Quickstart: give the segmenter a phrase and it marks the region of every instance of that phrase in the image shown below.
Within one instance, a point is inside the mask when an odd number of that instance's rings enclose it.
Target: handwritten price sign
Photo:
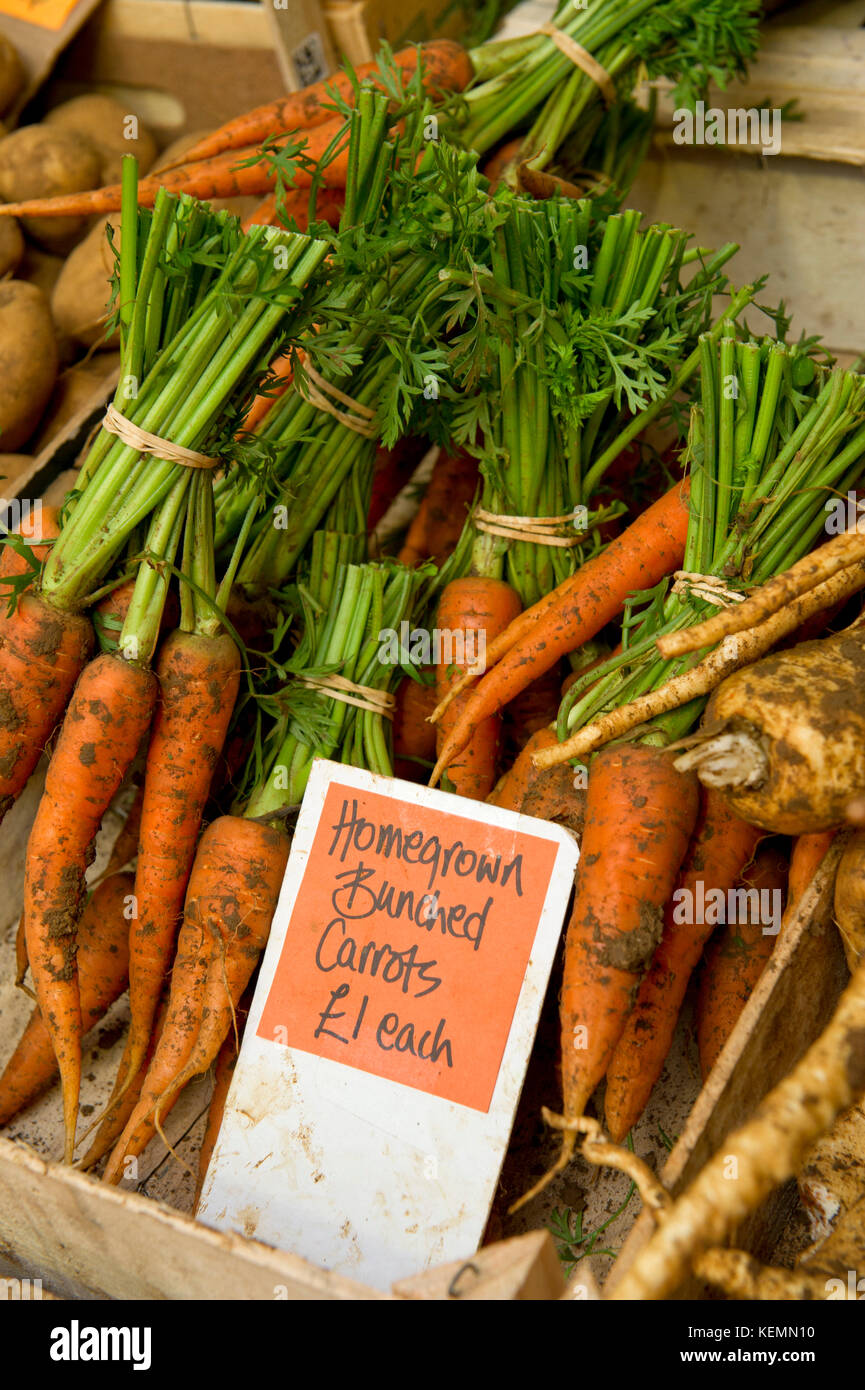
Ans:
[[[488,1110],[558,849],[553,841],[334,782],[329,786],[275,976],[257,1032],[259,1036],[389,1078],[480,1110]]]
[[[573,839],[558,826],[339,765],[316,763],[298,823],[285,882],[199,1215],[386,1286],[394,1279],[475,1249],[486,1222],[573,881],[577,852]]]

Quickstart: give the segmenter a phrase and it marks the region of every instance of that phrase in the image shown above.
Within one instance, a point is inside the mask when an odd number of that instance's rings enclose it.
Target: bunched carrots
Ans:
[[[487,647],[487,672],[466,701],[443,744],[430,784],[435,785],[443,772],[470,742],[476,728],[567,654],[598,633],[604,625],[621,611],[630,592],[651,588],[682,563],[689,518],[688,483],[682,481],[642,514],[598,555],[586,562],[575,574],[524,613]],[[468,681],[450,687],[459,691]]]
[[[266,159],[257,159],[252,163],[245,162],[259,153],[255,147],[242,150],[232,150],[209,159],[141,179],[138,185],[138,202],[141,207],[152,207],[160,187],[174,194],[183,193],[203,201],[244,195],[263,196],[273,190],[274,171]],[[122,184],[114,184],[101,188],[12,204],[0,204],[0,215],[11,215],[14,207],[21,216],[57,217],[66,216],[89,216],[118,211],[121,206]],[[309,135],[304,153],[317,164],[334,139],[346,127],[339,119],[314,129]],[[320,170],[325,188],[344,188],[348,169],[347,146]],[[296,186],[305,190],[311,186],[312,175],[306,168],[297,168]]]
[[[184,155],[183,162],[141,179],[138,189],[139,206],[152,206],[159,187],[205,200],[242,195],[264,195],[270,190],[274,174],[266,160],[242,168],[241,162],[256,154],[263,140],[302,130],[306,140],[304,155],[317,165],[336,136],[347,127],[343,118],[322,105],[322,87],[258,108],[204,139]],[[114,185],[100,189],[0,206],[0,213],[26,216],[86,216],[119,210],[122,186]],[[468,54],[459,44],[439,39],[420,49],[423,85],[429,93],[462,91],[474,73]],[[347,147],[318,171],[326,188],[344,189],[348,173]],[[418,64],[418,49],[402,51],[397,60],[403,75],[410,76]],[[307,167],[295,168],[295,188],[310,188],[312,175]],[[346,98],[353,98],[354,86],[343,73],[332,80]],[[375,81],[375,63],[368,75]]]

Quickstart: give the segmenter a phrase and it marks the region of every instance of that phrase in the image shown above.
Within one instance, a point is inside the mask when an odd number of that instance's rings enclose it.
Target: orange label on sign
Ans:
[[[60,30],[68,18],[78,5],[79,0],[0,0],[0,13],[51,30]]]
[[[328,787],[272,985],[257,1031],[260,1038],[333,1060],[479,1110],[488,1111],[555,862],[557,845],[548,839],[334,782]]]

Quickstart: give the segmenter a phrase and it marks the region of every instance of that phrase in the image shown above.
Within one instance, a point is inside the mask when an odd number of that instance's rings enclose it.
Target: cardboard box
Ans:
[[[334,68],[334,54],[318,0],[291,0],[285,9],[230,0],[220,3],[203,0],[108,0],[69,46],[57,66],[50,90],[51,105],[83,91],[100,90],[124,100],[164,145],[185,132],[210,129],[247,110],[331,74]]]

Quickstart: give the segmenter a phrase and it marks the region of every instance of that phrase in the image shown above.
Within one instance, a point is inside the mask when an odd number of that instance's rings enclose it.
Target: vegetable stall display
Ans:
[[[857,487],[865,464],[864,388],[857,371],[820,363],[814,342],[788,343],[783,313],[762,339],[751,326],[763,280],[737,288],[727,277],[737,247],[697,248],[687,232],[621,207],[628,163],[646,128],[625,106],[642,73],[672,78],[683,101],[744,68],[755,49],[754,6],[606,0],[585,11],[567,4],[540,34],[471,50],[437,39],[240,117],[140,181],[129,159],[119,185],[10,208],[45,217],[122,210],[111,317],[122,350],[119,384],[61,512],[9,539],[0,561],[0,807],[10,809],[49,743],[52,759],[28,844],[18,974],[29,973],[38,1006],[0,1080],[0,1121],[8,1121],[60,1074],[66,1163],[77,1161],[117,1184],[154,1137],[189,1082],[216,1064],[222,1078],[207,1143],[211,1144],[288,859],[292,824],[317,757],[391,776],[396,766],[453,794],[564,822],[580,837],[582,858],[565,939],[559,1021],[563,1096],[560,1159],[522,1200],[532,1197],[584,1147],[602,1161],[592,1104],[603,1081],[608,1161],[646,1108],[698,970],[697,1031],[702,1070],[709,1076],[771,952],[772,938],[678,919],[675,903],[700,889],[788,891],[781,935],[839,828],[856,821],[865,782],[861,712],[862,618],[845,606],[865,585],[865,547],[853,533],[825,545],[825,498]],[[862,1089],[841,1057],[861,1011],[862,829],[846,841],[834,895],[853,981],[826,1036],[769,1103],[754,1132],[776,1141],[782,1101],[796,1113],[796,1133],[763,1165],[743,1137],[744,1197],[719,1196],[716,1167],[675,1202],[624,1288],[661,1297],[726,1238],[740,1215]],[[83,1033],[128,986],[131,1021],[111,1097],[83,1137],[78,1130]],[[441,449],[427,516],[389,534],[372,487],[400,488],[399,449]],[[114,796],[138,775],[137,822],[98,885],[87,882],[94,838]],[[435,629],[477,638],[465,660],[389,648],[385,635]],[[602,146],[617,176],[585,198],[566,178]],[[268,199],[246,223],[197,201],[243,188]],[[804,1089],[821,1066],[832,1083],[820,1116],[802,1118]],[[480,158],[507,140],[496,176]],[[844,609],[840,633],[820,627]]]

